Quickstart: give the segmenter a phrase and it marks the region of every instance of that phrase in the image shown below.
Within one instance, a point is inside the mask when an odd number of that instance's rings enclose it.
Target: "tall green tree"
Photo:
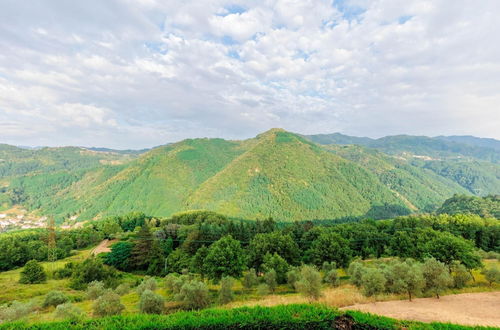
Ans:
[[[270,233],[257,234],[250,242],[248,249],[249,251],[249,263],[250,267],[254,268],[258,271],[262,270],[261,268],[264,256],[269,252],[272,256],[275,252],[281,257],[286,260],[288,264],[295,265],[300,264],[300,252],[298,246],[289,234],[283,235],[280,231],[275,231]]]
[[[150,230],[149,226],[145,223],[140,229],[138,233],[134,242],[134,246],[131,252],[131,263],[134,268],[140,270],[146,270],[149,264],[150,260],[150,254],[151,248],[153,241],[153,237]]]
[[[315,265],[320,266],[325,262],[334,262],[338,265],[345,267],[349,264],[352,252],[349,246],[349,242],[339,234],[331,231],[325,231],[313,243],[308,253],[312,261]]]
[[[111,246],[111,250],[104,258],[104,263],[108,265],[112,266],[120,270],[125,271],[131,270],[130,264],[130,260],[131,254],[133,248],[133,244],[129,242],[121,241],[116,243]]]
[[[276,271],[276,279],[278,284],[282,284],[286,283],[287,279],[287,273],[290,267],[285,259],[284,259],[276,253],[272,254],[268,253],[264,257],[262,266],[263,272],[267,272],[273,269]]]
[[[210,246],[205,260],[205,264],[208,277],[219,281],[222,277],[229,276],[237,278],[241,277],[243,271],[246,263],[245,252],[241,246],[240,242],[232,238],[233,237],[229,235],[222,238]]]

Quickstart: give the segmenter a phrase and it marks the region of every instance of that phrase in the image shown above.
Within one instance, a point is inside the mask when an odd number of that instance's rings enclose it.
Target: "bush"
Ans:
[[[287,272],[287,283],[291,288],[295,288],[295,285],[298,280],[299,282],[300,277],[300,273],[297,269],[293,269]]]
[[[127,283],[121,283],[114,291],[115,293],[121,296],[126,294],[129,293],[130,289],[130,285]]]
[[[68,296],[63,293],[64,292],[58,291],[50,291],[45,297],[42,307],[46,308],[47,307],[51,306],[55,306],[68,302],[69,300]]]
[[[455,263],[452,267],[452,272],[453,284],[454,288],[458,288],[459,289],[465,287],[467,283],[471,280],[472,280],[472,276],[469,272],[465,266],[459,263]]]
[[[179,293],[174,296],[176,300],[184,303],[185,308],[190,309],[199,309],[207,307],[210,303],[210,299],[209,292],[208,288],[205,283],[196,280],[192,280],[183,284],[179,291]]]
[[[439,298],[439,293],[445,289],[453,285],[453,279],[450,274],[446,265],[432,258],[426,260],[422,265],[422,273],[425,280],[425,290],[429,291],[436,295],[437,298]]]
[[[155,293],[147,288],[140,296],[139,308],[142,313],[151,314],[162,314],[164,310],[164,306],[165,302],[164,298],[160,295]]]
[[[243,281],[243,285],[246,289],[250,289],[255,286],[258,282],[258,279],[256,274],[255,269],[251,268],[248,272],[244,274]]]
[[[99,281],[94,281],[90,283],[89,283],[87,288],[86,295],[87,299],[92,300],[94,300],[103,295],[106,291],[105,287],[103,282]]]
[[[152,291],[156,291],[157,287],[157,283],[155,279],[151,277],[145,277],[141,284],[138,286],[136,290],[138,295],[141,296],[144,291],[148,290]]]
[[[98,317],[117,315],[121,314],[121,313],[125,307],[120,301],[120,296],[113,292],[107,291],[94,302],[93,307],[93,312],[94,316],[100,316]]]
[[[485,276],[486,281],[488,282],[490,286],[494,283],[496,283],[500,282],[500,270],[496,267],[492,267],[488,269],[483,269],[481,273]]]
[[[74,263],[70,262],[69,262],[65,264],[63,268],[60,268],[54,271],[53,275],[54,279],[62,279],[71,277],[72,274],[74,269]]]
[[[355,261],[350,264],[347,272],[350,277],[350,279],[351,283],[355,285],[356,287],[360,288],[362,283],[361,279],[363,275],[365,267],[359,262]]]
[[[271,292],[273,292],[276,290],[277,286],[277,275],[275,270],[274,269],[273,269],[268,270],[264,275],[264,281],[265,283],[268,287]]]
[[[86,289],[88,284],[94,281],[103,281],[106,287],[114,287],[117,283],[119,275],[115,269],[111,267],[103,265],[102,261],[97,258],[88,258],[82,262],[75,265],[74,270],[72,274],[70,283],[70,287],[74,289],[81,290]]]
[[[13,301],[10,306],[0,308],[0,321],[13,321],[18,320],[30,314],[34,309],[34,304],[30,302],[26,303],[19,302],[17,301]]]
[[[331,286],[337,287],[340,283],[340,280],[336,269],[334,268],[333,268],[326,273],[323,279],[323,281]]]
[[[61,304],[57,306],[55,310],[54,315],[56,318],[64,319],[72,321],[78,321],[82,320],[85,316],[84,312],[78,307],[73,305],[72,303],[66,302],[68,303]]]
[[[38,261],[34,260],[29,260],[25,265],[22,271],[20,276],[19,283],[24,284],[31,284],[42,283],[46,282],[47,276],[43,268]]]
[[[337,268],[336,262],[329,262],[325,261],[323,264],[321,269],[324,274],[326,274],[330,272],[332,270]]]
[[[232,288],[234,283],[234,279],[230,277],[223,277],[221,281],[221,287],[219,291],[219,303],[222,304],[226,304],[234,300],[234,296]]]
[[[262,295],[260,296],[268,295],[270,292],[269,286],[267,284],[263,283],[257,287],[257,294]]]
[[[382,293],[385,289],[386,279],[384,273],[381,269],[371,268],[365,268],[364,273],[361,278],[361,284],[363,288],[363,293],[367,296],[371,296]]]
[[[311,299],[316,300],[321,296],[321,275],[314,267],[306,265],[302,267],[300,274],[300,279],[295,285],[297,290],[305,296]]]
[[[182,275],[170,274],[165,277],[165,285],[168,290],[172,293],[174,294],[178,294],[184,284],[190,281],[190,277],[187,275]]]

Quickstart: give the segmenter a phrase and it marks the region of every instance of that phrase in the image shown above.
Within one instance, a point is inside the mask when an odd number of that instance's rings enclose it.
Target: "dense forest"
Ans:
[[[254,138],[242,141],[228,141],[221,139],[190,139],[138,153],[91,150],[79,148],[48,148],[29,150],[2,145],[0,168],[0,208],[6,211],[19,204],[33,214],[54,216],[59,224],[75,216],[79,222],[137,211],[158,217],[168,217],[178,212],[204,208],[233,218],[253,220],[271,217],[279,221],[309,220],[314,221],[377,219],[435,211],[445,199],[455,194],[481,195],[496,194],[500,191],[500,166],[494,159],[466,152],[470,145],[436,139],[410,138],[390,138],[398,148],[376,148],[353,138],[347,141],[351,145],[331,144],[327,141],[312,139],[325,144],[317,144],[301,136],[275,128]],[[449,150],[436,156],[434,150]]]

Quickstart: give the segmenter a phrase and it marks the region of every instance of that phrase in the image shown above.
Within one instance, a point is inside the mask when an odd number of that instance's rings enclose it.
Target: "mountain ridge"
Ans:
[[[450,160],[427,160],[364,146],[314,143],[310,137],[288,132],[282,129],[272,129],[246,140],[227,140],[215,138],[186,139],[176,143],[160,146],[138,155],[127,155],[96,151],[70,153],[74,158],[83,157],[89,166],[61,166],[45,171],[38,169],[0,178],[4,183],[0,191],[0,209],[20,204],[35,213],[56,216],[60,222],[71,217],[86,220],[133,211],[141,211],[154,216],[168,216],[174,213],[191,209],[207,209],[236,217],[252,219],[271,217],[284,221],[301,220],[381,218],[418,212],[431,212],[453,194],[480,194],[485,192],[498,193],[500,189],[500,168],[498,164],[465,156]],[[113,161],[99,159],[103,157],[112,157]],[[52,151],[56,156],[60,149]]]

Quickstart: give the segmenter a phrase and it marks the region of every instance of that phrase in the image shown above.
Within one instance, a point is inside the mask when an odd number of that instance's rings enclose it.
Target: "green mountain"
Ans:
[[[500,218],[500,195],[492,195],[484,197],[480,197],[459,195],[454,195],[454,196],[446,200],[443,204],[437,211],[438,214],[475,214],[484,217],[494,217],[498,219]]]
[[[500,141],[490,138],[480,138],[472,136],[438,136],[437,139],[441,139],[446,141],[450,141],[468,145],[489,148],[494,149],[500,151]]]
[[[107,163],[122,163],[132,158],[132,156],[127,154],[126,155],[113,152],[100,152],[84,148],[76,147],[70,147],[30,149],[22,148],[4,144],[0,144],[0,178],[37,173],[43,173],[54,172],[62,170],[77,170],[97,167]]]
[[[98,152],[79,148],[57,148],[36,150],[26,150],[13,147],[7,148],[11,154],[3,156],[10,165],[8,175],[3,176],[3,186],[0,190],[0,202],[6,208],[17,203],[40,215],[55,215],[60,222],[74,215],[83,220],[135,211],[141,211],[153,216],[168,216],[178,212],[193,209],[206,209],[241,218],[252,219],[270,217],[283,221],[335,219],[384,218],[416,212],[433,211],[453,194],[479,193],[476,187],[485,187],[492,193],[498,192],[498,164],[479,160],[456,163],[456,168],[447,163],[429,162],[418,158],[389,154],[378,150],[355,145],[317,144],[301,136],[278,129],[273,129],[254,138],[242,141],[228,141],[221,139],[191,139],[155,148],[139,155],[132,153]],[[468,162],[477,167],[473,180],[464,180]],[[30,161],[39,164],[30,170],[22,169]]]
[[[413,136],[405,135],[389,136],[376,139],[353,137],[337,133],[332,134],[310,135],[306,137],[314,142],[327,145],[332,144],[355,144],[377,149],[391,155],[401,155],[405,157],[416,156],[425,156],[435,158],[455,159],[472,158],[498,163],[500,162],[500,154],[495,146],[500,142],[495,140],[491,139],[497,143],[491,142],[489,138],[486,142],[479,138],[471,139],[467,139],[439,137],[434,138],[422,136]]]

